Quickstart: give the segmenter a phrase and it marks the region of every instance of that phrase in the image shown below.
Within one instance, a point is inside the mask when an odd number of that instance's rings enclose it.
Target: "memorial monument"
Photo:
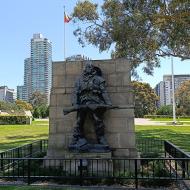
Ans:
[[[111,107],[111,101],[105,88],[105,81],[102,77],[102,73],[99,67],[94,67],[89,60],[86,64],[83,72],[79,79],[76,80],[73,95],[73,100],[72,102],[73,108],[65,112],[72,111],[77,111],[77,115],[75,127],[74,129],[72,141],[68,148],[71,151],[75,151],[98,152],[102,152],[109,151],[109,147],[106,138],[105,140],[104,130],[105,126],[103,120],[103,115],[107,108]],[[84,130],[84,123],[88,115],[92,121],[94,125],[97,140],[98,144],[89,144],[85,137]]]
[[[135,143],[134,112],[133,91],[130,82],[130,71],[131,73],[130,64],[124,59],[111,59],[113,60],[82,61],[60,62],[53,62],[53,82],[50,100],[50,118],[49,141],[47,156],[47,158],[106,158],[110,159],[116,157],[128,158],[137,157],[137,152]]]

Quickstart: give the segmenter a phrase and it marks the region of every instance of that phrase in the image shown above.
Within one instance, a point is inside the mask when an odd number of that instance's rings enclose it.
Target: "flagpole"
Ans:
[[[65,20],[64,22],[64,62],[66,58],[65,55]],[[64,7],[64,18],[65,16],[65,5]]]

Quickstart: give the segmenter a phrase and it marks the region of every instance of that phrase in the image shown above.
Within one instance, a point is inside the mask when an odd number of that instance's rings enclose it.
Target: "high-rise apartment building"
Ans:
[[[32,93],[36,91],[38,91],[46,95],[49,103],[49,100],[50,92],[52,81],[52,45],[50,41],[46,38],[43,37],[42,34],[41,34],[37,33],[39,34],[34,34],[32,39],[31,40],[31,55],[30,59],[31,65],[31,93],[29,91],[29,96]]]
[[[23,97],[25,101],[28,101],[32,93],[32,90],[31,79],[32,81],[31,76],[31,60],[30,58],[26,58],[24,61],[24,89],[23,93],[24,93]]]
[[[156,93],[159,98],[159,101],[157,101],[157,107],[159,107],[163,105],[165,105],[165,98],[164,93],[165,83],[162,81],[156,85],[155,90]]]
[[[41,93],[46,95],[48,101],[49,103],[50,92],[52,80],[52,45],[50,41],[46,38],[43,37],[42,34],[38,33],[34,34],[32,40],[31,38],[30,51],[30,58],[26,58],[24,61],[24,85],[21,91],[21,88],[19,85],[17,89],[19,92],[19,97],[28,102],[30,98],[33,93],[37,91]]]
[[[163,81],[162,81],[156,85],[155,89],[156,93],[160,98],[160,100],[158,102],[158,107],[165,105],[171,105],[173,101],[172,100],[172,75],[164,75],[163,77]],[[178,90],[177,89],[184,81],[189,80],[190,80],[190,75],[174,75],[174,91]]]
[[[10,89],[6,86],[0,86],[0,101],[14,102],[15,98],[15,96],[14,89]]]
[[[19,86],[17,86],[17,100],[25,100],[25,86],[23,85]]]

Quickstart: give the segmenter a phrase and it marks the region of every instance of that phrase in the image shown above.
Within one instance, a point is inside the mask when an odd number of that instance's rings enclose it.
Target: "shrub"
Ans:
[[[148,118],[152,119],[159,118],[173,118],[173,116],[169,115],[145,115],[144,118]]]
[[[166,168],[163,162],[160,162],[158,161],[154,163],[154,166],[153,165],[150,167],[154,167],[154,171],[154,175],[155,179],[151,179],[143,180],[141,181],[141,185],[147,187],[153,186],[154,187],[162,187],[160,186],[165,187],[170,186],[172,184],[172,180],[168,179],[169,180],[163,179],[159,179],[161,178],[165,178],[170,177],[170,173],[169,172]],[[151,169],[152,171],[153,169],[153,168]],[[146,175],[145,173],[144,175]]]
[[[4,125],[19,124],[30,124],[30,117],[26,116],[10,115],[0,115],[0,125]]]
[[[3,101],[0,101],[0,109],[2,112],[6,112],[11,115],[22,115],[24,114],[24,110],[19,106],[14,103],[7,102]]]
[[[156,119],[157,118],[173,118],[173,116],[172,115],[168,116],[170,115],[145,115],[144,118]],[[177,119],[190,119],[190,116],[178,116]]]
[[[171,116],[173,112],[173,110],[172,105],[164,105],[166,106],[161,106],[157,111],[157,115],[166,115]]]

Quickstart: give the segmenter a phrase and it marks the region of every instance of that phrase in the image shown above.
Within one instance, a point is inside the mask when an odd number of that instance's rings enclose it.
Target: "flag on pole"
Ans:
[[[64,23],[69,23],[71,19],[71,17],[69,17],[64,11]]]

